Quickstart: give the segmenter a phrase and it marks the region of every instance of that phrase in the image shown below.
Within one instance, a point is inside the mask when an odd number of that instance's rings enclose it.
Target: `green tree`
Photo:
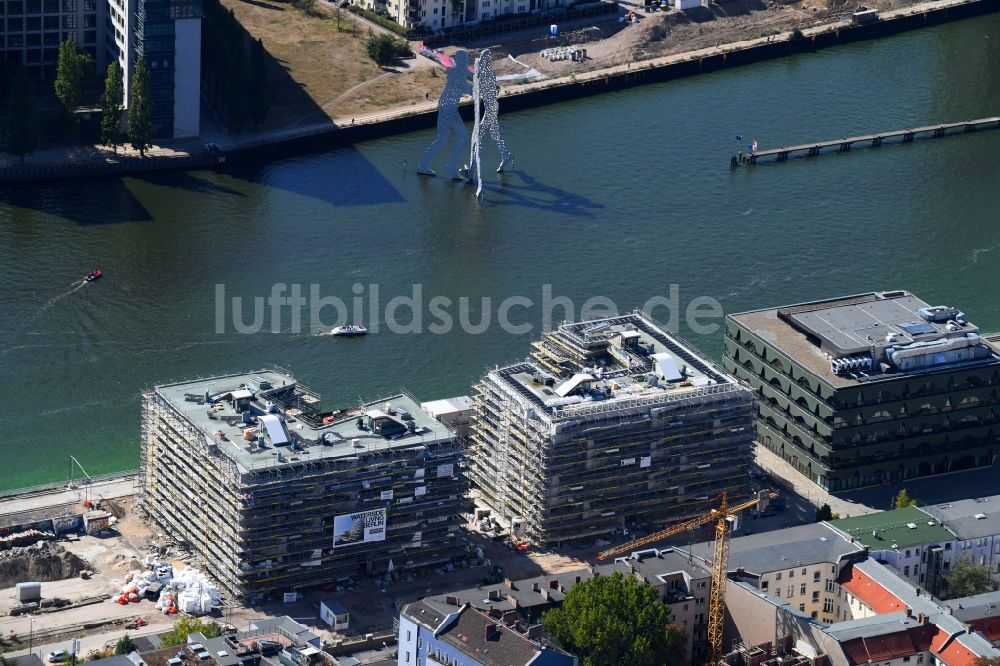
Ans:
[[[130,83],[130,101],[128,113],[128,134],[129,142],[135,150],[140,151],[140,157],[144,156],[146,150],[151,146],[152,128],[150,89],[148,66],[144,58],[139,58],[136,63],[135,70]]]
[[[409,49],[406,43],[388,34],[380,33],[381,34],[369,36],[365,43],[365,48],[367,55],[375,61],[380,67],[390,62],[395,58],[406,53]]]
[[[684,646],[686,641],[682,627],[673,624],[669,607],[661,601],[655,588],[619,573],[608,576],[599,576],[575,585],[566,595],[562,605],[545,613],[542,621],[549,634],[581,659],[581,666],[669,666],[685,662]]]
[[[249,60],[248,83],[248,89],[247,93],[250,119],[255,131],[265,119],[269,110],[266,67],[267,65],[266,54],[261,38],[251,42]]]
[[[988,657],[980,656],[975,659],[972,666],[1000,666],[1000,657]]]
[[[123,86],[122,73],[117,61],[112,60],[107,69],[104,91],[102,98],[101,141],[103,145],[111,145],[115,153],[120,142],[121,126],[121,115],[123,99]]]
[[[816,512],[816,522],[828,521],[833,519],[833,513],[831,508],[829,504],[824,503]]]
[[[905,488],[900,490],[895,499],[895,508],[899,509],[918,505],[917,504],[917,500],[910,498]]]
[[[993,590],[993,583],[991,579],[989,566],[975,564],[970,556],[965,555],[955,561],[945,581],[948,598],[965,597],[988,592]]]
[[[61,45],[59,51],[56,77],[54,86],[56,95],[66,112],[67,122],[67,132],[71,135],[76,133],[78,125],[75,113],[82,103],[83,91],[83,84],[91,63],[90,56],[79,49],[75,41],[67,38]]]
[[[38,125],[34,110],[34,96],[31,85],[26,76],[25,71],[22,67],[12,83],[10,109],[8,127],[8,151],[19,157],[23,165],[25,155],[33,154],[37,141]]]
[[[135,645],[127,633],[126,633],[116,643],[114,650],[114,655],[127,655],[136,650],[136,646]]]
[[[197,632],[202,634],[207,638],[214,638],[220,636],[222,632],[220,627],[215,621],[203,621],[199,619],[191,617],[186,617],[178,620],[174,625],[171,631],[161,636],[161,647],[165,647],[185,644],[189,634]]]

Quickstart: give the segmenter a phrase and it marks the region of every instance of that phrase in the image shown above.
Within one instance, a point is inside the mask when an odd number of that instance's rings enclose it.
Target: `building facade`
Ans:
[[[143,395],[140,495],[141,509],[156,528],[175,541],[184,543],[230,596],[245,602],[361,576],[389,576],[396,572],[420,572],[451,561],[460,550],[455,541],[464,484],[459,463],[461,450],[451,430],[419,409],[417,401],[406,395],[339,411],[321,411],[319,398],[285,371],[274,369],[157,387]]]
[[[501,614],[485,612],[467,605],[459,607],[442,606],[427,599],[405,606],[399,616],[398,653],[398,666],[529,666],[577,666],[578,662],[576,658],[544,641],[540,625],[525,627],[510,619],[505,623]]]
[[[983,336],[957,309],[944,306],[932,307],[907,291],[866,294],[727,316],[725,363],[728,370],[752,386],[756,394],[755,426],[758,443],[774,452],[823,489],[830,492],[995,464],[1000,447],[1000,356],[993,336]]]
[[[385,14],[405,28],[412,29],[422,26],[435,30],[445,29],[465,25],[473,25],[482,21],[509,15],[551,11],[569,4],[561,0],[360,0],[358,4],[370,10]]]
[[[736,494],[745,493],[752,437],[750,392],[678,341],[641,312],[615,318],[563,325],[534,344],[532,360],[492,370],[477,385],[468,465],[474,500],[516,538],[538,544],[555,544],[619,533],[635,526],[661,527],[670,520],[694,515],[706,501],[724,491]]]
[[[98,48],[101,27],[105,21],[106,3],[102,0],[6,0],[0,4],[0,53],[10,73],[14,74],[23,66],[29,79],[55,79],[59,46],[68,39],[73,40],[90,55],[99,71],[104,67],[104,50]]]

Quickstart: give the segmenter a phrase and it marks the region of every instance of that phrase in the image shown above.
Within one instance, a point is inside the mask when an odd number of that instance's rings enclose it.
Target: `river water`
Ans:
[[[908,288],[930,302],[955,304],[984,330],[1000,330],[997,272],[1000,259],[1000,130],[732,170],[727,168],[738,134],[765,147],[1000,114],[1000,14],[888,38],[504,116],[504,135],[517,161],[502,178],[487,170],[485,198],[478,204],[468,186],[412,172],[432,134],[426,131],[358,145],[353,148],[222,173],[201,171],[132,178],[82,180],[0,190],[0,450],[0,489],[64,479],[73,454],[92,475],[137,465],[141,390],[153,383],[277,364],[288,368],[333,406],[389,395],[404,386],[423,400],[462,394],[487,367],[524,358],[544,322],[564,319],[566,311],[542,300],[565,296],[578,316],[586,298],[600,294],[624,311],[661,297],[655,313],[713,356],[722,355],[721,333],[696,333],[682,314],[709,296],[727,312],[880,289]],[[286,307],[274,321],[265,305],[261,333],[238,333],[232,297],[242,297],[242,327],[254,323],[253,298],[270,296],[275,284],[301,285],[302,294],[341,299],[352,313],[356,290],[361,292],[359,319],[371,325],[373,309],[383,319],[390,299],[420,290],[421,333],[397,334],[386,326],[366,338],[348,339],[317,335],[337,320],[336,307],[309,302],[297,323]],[[512,333],[496,323],[502,299],[519,296],[506,313],[512,324],[531,324]],[[483,333],[469,332],[481,319],[484,296],[493,320]],[[81,286],[80,278],[96,266],[107,273],[102,281]],[[469,300],[469,323],[459,321],[462,296]],[[406,324],[409,310],[402,306],[394,319]],[[442,312],[455,320],[449,333],[442,324]]]

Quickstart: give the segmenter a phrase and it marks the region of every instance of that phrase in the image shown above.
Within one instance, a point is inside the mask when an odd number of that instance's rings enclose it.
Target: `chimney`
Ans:
[[[918,623],[922,625],[926,625],[928,621],[928,617],[927,615],[923,613],[919,613],[917,617]]]
[[[548,582],[549,588],[552,589],[559,589],[559,582],[557,579],[553,579]]]
[[[505,587],[509,589],[513,589],[514,585],[513,586],[513,581],[509,578],[505,578],[503,582]]]
[[[445,600],[446,604],[456,606],[460,605],[458,597],[454,596],[446,596]]]
[[[907,619],[908,618],[912,618],[913,616],[912,610],[913,609],[908,606],[907,606],[905,611]]]
[[[488,597],[491,600],[501,600],[501,594],[499,589],[489,590]]]
[[[532,583],[532,590],[536,592],[540,591],[540,586],[538,582],[537,581]]]

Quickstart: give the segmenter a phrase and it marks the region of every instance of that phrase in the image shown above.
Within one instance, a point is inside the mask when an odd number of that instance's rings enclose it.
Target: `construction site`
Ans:
[[[283,369],[267,370],[159,386],[143,395],[139,507],[151,526],[194,554],[230,598],[245,603],[264,601],[320,584],[351,590],[361,577],[407,579],[446,566],[465,555],[456,538],[463,491],[459,459],[461,451],[455,432],[423,411],[416,400],[404,394],[338,411],[322,411],[319,397]]]
[[[706,501],[726,491],[735,497],[746,493],[747,472],[751,456],[751,393],[705,358],[671,336],[647,315],[638,312],[614,318],[562,325],[534,343],[530,360],[489,371],[476,387],[468,470],[479,529],[509,532],[513,539],[528,544],[553,546],[620,535],[699,514]]]

